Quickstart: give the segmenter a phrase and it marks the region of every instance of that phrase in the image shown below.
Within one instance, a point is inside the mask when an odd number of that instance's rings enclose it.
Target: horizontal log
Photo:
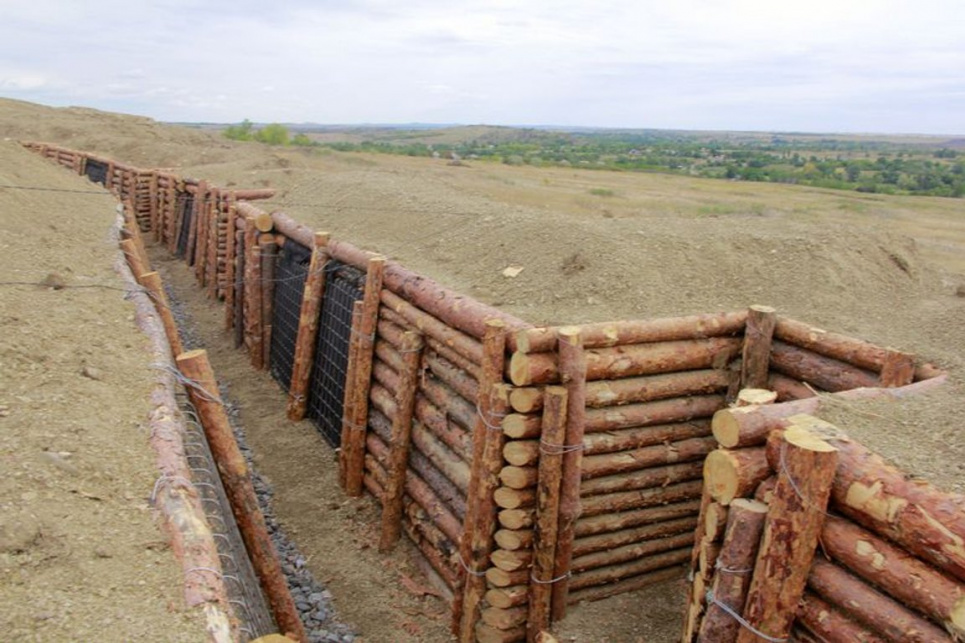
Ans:
[[[528,585],[518,585],[516,586],[501,588],[492,588],[487,591],[484,597],[487,603],[495,607],[504,608],[514,607],[527,604],[528,596]]]
[[[584,481],[599,477],[679,463],[701,460],[716,448],[717,443],[711,435],[636,449],[631,451],[584,456],[581,468],[581,477]]]
[[[504,433],[508,438],[517,439],[530,439],[539,437],[542,429],[541,424],[541,416],[538,414],[530,414],[510,413],[503,418],[502,423],[502,429]]]
[[[503,456],[506,462],[513,466],[523,467],[535,464],[540,459],[540,444],[539,440],[512,440],[506,442],[503,448]]]
[[[915,609],[943,625],[946,630],[960,639],[965,641],[965,584],[955,581],[898,547],[847,520],[834,516],[827,516],[821,540],[823,549],[829,557],[867,582],[879,587],[902,604]]]
[[[400,316],[415,329],[434,339],[478,365],[482,360],[482,345],[478,340],[447,325],[443,322],[410,303],[389,290],[383,289],[380,294],[383,306]]]
[[[528,508],[535,505],[535,489],[511,489],[507,487],[500,487],[494,492],[493,497],[496,505],[502,509],[511,509]]]
[[[681,579],[684,575],[684,569],[677,564],[660,570],[648,572],[603,585],[571,591],[568,596],[569,605],[598,600],[634,591],[667,581]]]
[[[771,357],[771,368],[789,377],[812,384],[826,391],[835,392],[864,387],[879,387],[879,380],[876,374],[841,361],[776,340],[772,342]]]
[[[815,640],[821,643],[886,643],[887,639],[853,620],[816,595],[806,591],[800,604],[797,616],[797,622],[805,627],[807,631],[816,636]],[[800,634],[792,634],[792,640],[801,640]]]
[[[884,635],[888,640],[912,643],[950,643],[951,639],[946,632],[896,601],[870,587],[841,568],[818,557],[814,560],[808,579],[808,585],[813,591],[830,604],[848,612],[855,620]]]
[[[671,442],[703,437],[711,435],[711,426],[710,421],[702,419],[670,424],[661,424],[585,435],[583,441],[585,457],[598,454],[625,451]]]
[[[510,394],[510,403],[511,407],[515,412],[522,413],[529,413],[541,410],[543,406],[543,389],[540,387],[514,387]]]
[[[421,391],[416,397],[415,406],[415,418],[444,443],[457,455],[461,457],[464,461],[468,462],[471,454],[471,436],[467,430],[451,419],[449,415],[430,401]]]
[[[535,515],[534,508],[527,508],[517,509],[507,509],[498,512],[497,517],[499,523],[503,528],[516,530],[521,529],[528,529],[532,527],[534,523]]]
[[[703,462],[698,461],[664,466],[657,466],[627,473],[622,473],[586,480],[581,483],[580,490],[581,497],[588,497],[603,494],[659,487],[665,487],[670,484],[701,479],[703,471]]]
[[[458,393],[439,380],[434,377],[426,376],[421,378],[420,392],[439,409],[454,420],[466,431],[472,431],[476,421],[477,411],[474,404],[461,397]]]
[[[697,514],[684,517],[672,519],[627,529],[577,538],[574,542],[573,555],[577,557],[597,552],[605,551],[632,544],[659,539],[687,532],[693,532],[698,520]]]
[[[593,349],[586,350],[587,381],[616,379],[626,377],[666,373],[689,370],[726,367],[741,351],[741,340],[734,338],[711,338],[696,340],[686,340]],[[553,383],[560,381],[556,353],[535,353],[529,354],[516,352],[510,360],[509,373],[512,383],[518,386]]]
[[[269,199],[275,196],[276,191],[272,188],[256,188],[250,189],[231,190],[229,193],[234,200],[241,201],[249,201],[254,200]]]
[[[508,550],[515,550],[532,547],[534,533],[532,529],[520,529],[516,530],[510,529],[499,529],[494,536],[494,540],[500,548]]]
[[[681,570],[681,575],[683,575],[681,564],[690,560],[691,554],[691,547],[684,548],[668,551],[622,563],[596,568],[580,573],[575,574],[570,580],[570,587],[571,591],[615,582],[649,572],[670,567]]]
[[[649,320],[631,320],[585,324],[579,327],[585,348],[611,347],[619,345],[728,336],[735,336],[742,333],[746,319],[745,311]],[[523,354],[555,351],[559,327],[523,329],[515,334],[515,349]]]
[[[499,472],[499,480],[503,485],[512,489],[523,489],[530,488],[535,486],[538,478],[538,472],[536,467],[528,467],[506,466]]]
[[[524,625],[519,626],[510,630],[501,630],[485,623],[481,621],[475,626],[476,643],[516,643],[520,641],[524,641],[526,637],[526,629]]]
[[[532,561],[532,550],[510,550],[496,549],[490,556],[491,563],[498,568],[507,571],[515,571],[520,569],[529,568]]]
[[[744,449],[718,449],[709,454],[704,462],[704,477],[706,488],[714,500],[726,506],[736,498],[750,497],[762,481],[771,476],[772,472],[763,447],[754,447]]]
[[[582,510],[582,516],[588,517],[650,507],[690,500],[700,497],[702,490],[702,481],[698,480],[670,485],[663,488],[654,488],[588,497],[581,500]]]
[[[483,609],[481,613],[482,621],[486,624],[501,630],[510,630],[525,624],[526,620],[527,612],[526,608],[511,608],[505,609],[491,607]]]
[[[571,569],[575,573],[635,560],[671,550],[692,546],[694,542],[694,532],[685,530],[684,533],[678,533],[599,551],[594,551],[572,558]]]
[[[700,500],[688,500],[676,503],[610,514],[604,514],[591,517],[582,517],[577,521],[574,532],[577,538],[637,527],[685,517],[695,517],[699,511],[700,505]]]
[[[777,394],[777,402],[783,402],[808,398],[816,396],[818,389],[793,378],[788,377],[779,373],[771,372],[768,376],[768,387]]]
[[[888,350],[865,341],[826,331],[779,315],[774,331],[774,338],[853,365],[879,374],[883,367],[888,354]]]
[[[508,571],[495,567],[491,567],[485,571],[486,580],[494,587],[508,587],[523,584],[528,584],[530,580],[530,571],[526,569],[512,571]]]
[[[715,412],[725,406],[726,401],[723,395],[704,395],[665,400],[600,409],[587,409],[585,432],[590,433],[619,430],[628,428],[687,421],[697,418],[711,417]]]
[[[475,377],[460,368],[434,351],[429,351],[424,355],[425,363],[434,376],[451,388],[463,398],[470,401],[477,400],[479,395],[479,387]]]

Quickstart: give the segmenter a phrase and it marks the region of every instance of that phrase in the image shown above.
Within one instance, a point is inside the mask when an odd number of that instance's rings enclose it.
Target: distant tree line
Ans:
[[[953,148],[860,139],[837,138],[797,139],[792,137],[751,135],[716,138],[705,135],[649,130],[626,131],[556,132],[532,129],[513,129],[511,135],[496,139],[479,138],[455,143],[427,143],[408,139],[425,138],[426,132],[397,132],[392,140],[317,143],[301,132],[290,138],[288,129],[276,123],[257,129],[247,120],[224,131],[226,137],[236,140],[253,140],[278,145],[322,146],[344,152],[363,152],[425,157],[457,158],[520,165],[570,167],[616,171],[658,172],[721,179],[796,184],[873,193],[965,197],[965,153]]]

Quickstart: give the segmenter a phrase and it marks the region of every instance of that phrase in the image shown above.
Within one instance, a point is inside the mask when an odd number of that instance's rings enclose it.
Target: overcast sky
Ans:
[[[56,105],[79,105],[150,116],[160,120],[237,122],[244,118],[262,122],[547,124],[650,128],[965,134],[965,3],[961,0],[481,0],[154,0],[0,0],[0,96]]]

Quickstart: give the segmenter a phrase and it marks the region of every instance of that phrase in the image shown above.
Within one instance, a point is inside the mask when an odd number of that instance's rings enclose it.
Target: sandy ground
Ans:
[[[116,254],[108,235],[117,212],[108,194],[72,194],[68,192],[29,192],[0,188],[0,265],[3,277],[0,291],[0,497],[0,639],[11,641],[200,641],[205,639],[203,621],[184,607],[180,572],[148,501],[157,476],[144,422],[149,409],[148,396],[156,380],[149,367],[146,341],[133,324],[133,307],[124,300],[124,284],[112,270]],[[0,144],[0,185],[40,184],[52,189],[94,191],[89,184],[8,142]],[[65,285],[60,290],[37,284],[45,281]]]
[[[662,316],[742,308],[757,302],[821,327],[911,351],[952,371],[950,386],[919,400],[869,403],[828,411],[828,418],[914,474],[962,492],[965,443],[958,439],[965,403],[960,372],[965,363],[965,298],[955,293],[965,282],[965,226],[961,200],[864,195],[789,186],[699,180],[671,176],[510,167],[484,164],[456,167],[428,159],[324,153],[231,143],[206,133],[158,125],[150,121],[77,109],[55,110],[0,99],[0,136],[45,140],[103,153],[143,167],[164,167],[226,186],[274,186],[280,194],[265,207],[281,208],[314,227],[391,256],[451,286],[538,324]],[[276,486],[279,520],[294,534],[320,578],[332,582],[340,612],[373,641],[390,640],[378,626],[421,628],[411,640],[445,640],[433,600],[388,596],[377,591],[407,573],[404,560],[389,563],[386,575],[366,571],[360,579],[343,578],[345,554],[359,569],[382,560],[367,552],[374,543],[366,503],[344,502],[331,485],[332,454],[306,428],[278,422],[281,399],[272,381],[231,365],[230,350],[214,365],[236,393],[260,466]],[[567,641],[672,641],[678,629],[677,585],[579,607],[558,629]],[[203,300],[193,308],[213,347],[217,346],[220,312],[204,323]],[[33,172],[10,178],[29,185],[54,180]],[[54,235],[45,231],[21,243],[33,248]],[[501,276],[510,264],[524,268],[515,279]],[[44,204],[25,201],[19,210],[36,211]],[[334,541],[320,532],[343,530]],[[591,193],[596,187],[610,191],[606,198]]]

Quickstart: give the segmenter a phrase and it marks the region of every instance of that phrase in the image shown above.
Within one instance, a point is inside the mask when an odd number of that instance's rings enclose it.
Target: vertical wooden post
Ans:
[[[233,328],[235,323],[235,292],[234,283],[236,279],[236,248],[237,218],[236,207],[232,196],[229,200],[226,229],[225,274],[224,286],[225,300],[224,310],[225,314],[225,330],[230,332]]]
[[[461,641],[473,641],[476,622],[480,615],[479,603],[485,592],[484,574],[492,547],[492,529],[494,525],[494,507],[493,494],[498,484],[498,474],[502,467],[502,417],[508,408],[508,390],[506,404],[496,409],[495,386],[502,383],[505,363],[506,328],[502,320],[487,320],[483,342],[483,355],[478,389],[477,412],[472,433],[473,440],[466,513],[463,531],[459,545],[459,552],[464,568],[458,570],[453,605],[453,629]]]
[[[269,603],[274,617],[281,631],[298,641],[307,641],[307,637],[289,590],[257,500],[247,465],[234,437],[223,403],[219,396],[217,383],[205,351],[196,350],[178,355],[177,366],[190,383],[186,388],[199,416],[247,550]]]
[[[381,524],[380,551],[384,552],[393,548],[400,536],[402,525],[403,499],[410,445],[413,416],[423,344],[422,336],[417,332],[408,331],[403,334],[402,343],[399,349],[403,360],[404,368],[399,374],[399,387],[396,394],[397,412],[392,424],[389,462],[386,469],[387,479],[384,491]]]
[[[580,495],[582,448],[585,420],[586,374],[586,362],[580,329],[576,327],[563,327],[558,332],[559,367],[562,382],[568,392],[567,407],[567,424],[559,507],[559,522],[554,579],[559,579],[552,587],[552,621],[561,620],[566,614],[569,589],[569,578],[572,555],[575,523],[581,512]]]
[[[880,380],[881,386],[887,388],[904,386],[911,383],[914,379],[915,365],[915,359],[914,355],[893,349],[888,349],[880,376]]]
[[[346,489],[348,465],[346,461],[349,452],[352,448],[350,444],[353,439],[354,427],[355,405],[356,371],[361,341],[361,330],[363,311],[363,301],[354,301],[353,306],[348,359],[343,400],[343,412],[341,438],[339,453],[339,482],[342,487]]]
[[[221,207],[220,191],[216,188],[211,191],[210,203],[207,216],[208,226],[208,233],[204,274],[204,284],[207,288],[207,294],[210,299],[218,299],[218,246],[220,234],[219,222]],[[263,257],[262,263],[263,267],[266,262]]]
[[[139,279],[140,283],[148,292],[154,303],[160,317],[174,357],[178,356],[184,351],[177,324],[171,311],[168,299],[164,290],[159,273],[155,272],[151,272],[140,275]]]
[[[304,288],[301,306],[287,410],[287,417],[294,422],[304,418],[307,405],[307,395],[314,355],[317,344],[319,317],[325,286],[325,268],[329,259],[326,249],[330,234],[323,232],[316,232],[314,236],[314,245]]]
[[[359,332],[359,339],[354,376],[352,415],[349,438],[343,461],[345,466],[345,491],[349,496],[356,497],[362,494],[362,481],[364,466],[365,440],[368,417],[368,399],[371,380],[372,362],[375,336],[379,312],[380,296],[384,266],[386,261],[384,257],[372,257],[369,261],[363,297],[363,304]]]
[[[753,629],[769,637],[780,639],[789,636],[815,554],[838,461],[838,450],[803,426],[793,424],[785,431],[780,443],[780,468],[775,489],[769,504],[762,537],[743,613],[743,617]],[[737,643],[756,643],[762,639],[746,626],[739,631]]]
[[[766,306],[754,305],[749,307],[744,336],[741,373],[741,388],[767,388],[767,384],[772,338],[776,320],[776,309]]]
[[[252,366],[258,370],[262,370],[264,366],[263,359],[264,353],[263,348],[261,276],[261,248],[259,242],[260,233],[256,230],[252,224],[246,236],[245,295],[246,311],[245,319],[246,325],[246,330],[245,334]]]
[[[201,181],[198,185],[192,201],[192,213],[190,221],[188,241],[186,252],[186,263],[190,266],[194,266],[196,262],[196,253],[202,208],[204,198],[203,193],[206,187],[205,181]],[[185,190],[185,194],[190,193]]]
[[[150,226],[156,242],[161,242],[166,241],[166,239],[159,215],[158,198],[159,200],[158,179],[158,175],[156,171],[150,171],[148,174],[148,182],[149,202],[148,200]]]
[[[245,302],[244,291],[246,271],[246,230],[239,229],[236,233],[235,276],[233,285],[234,295],[234,313],[233,317],[234,327],[234,345],[236,349],[241,347],[244,341],[245,331]]]
[[[546,387],[544,398],[538,478],[537,510],[533,549],[533,561],[528,592],[529,610],[527,622],[527,641],[536,641],[540,631],[549,627],[553,584],[554,580],[561,480],[566,423],[567,390],[560,386]]]
[[[105,186],[111,193],[118,194],[114,187],[114,181],[115,167],[113,161],[108,161],[107,166],[105,181]]]
[[[120,247],[136,280],[140,281],[141,275],[149,272],[149,268],[145,266],[137,247],[134,239],[130,238],[120,242]]]
[[[262,283],[261,290],[262,296],[263,364],[266,369],[270,367],[270,354],[274,307],[275,273],[275,267],[277,256],[277,246],[274,236],[270,234],[265,234],[260,237],[259,244],[261,248],[261,279]]]

